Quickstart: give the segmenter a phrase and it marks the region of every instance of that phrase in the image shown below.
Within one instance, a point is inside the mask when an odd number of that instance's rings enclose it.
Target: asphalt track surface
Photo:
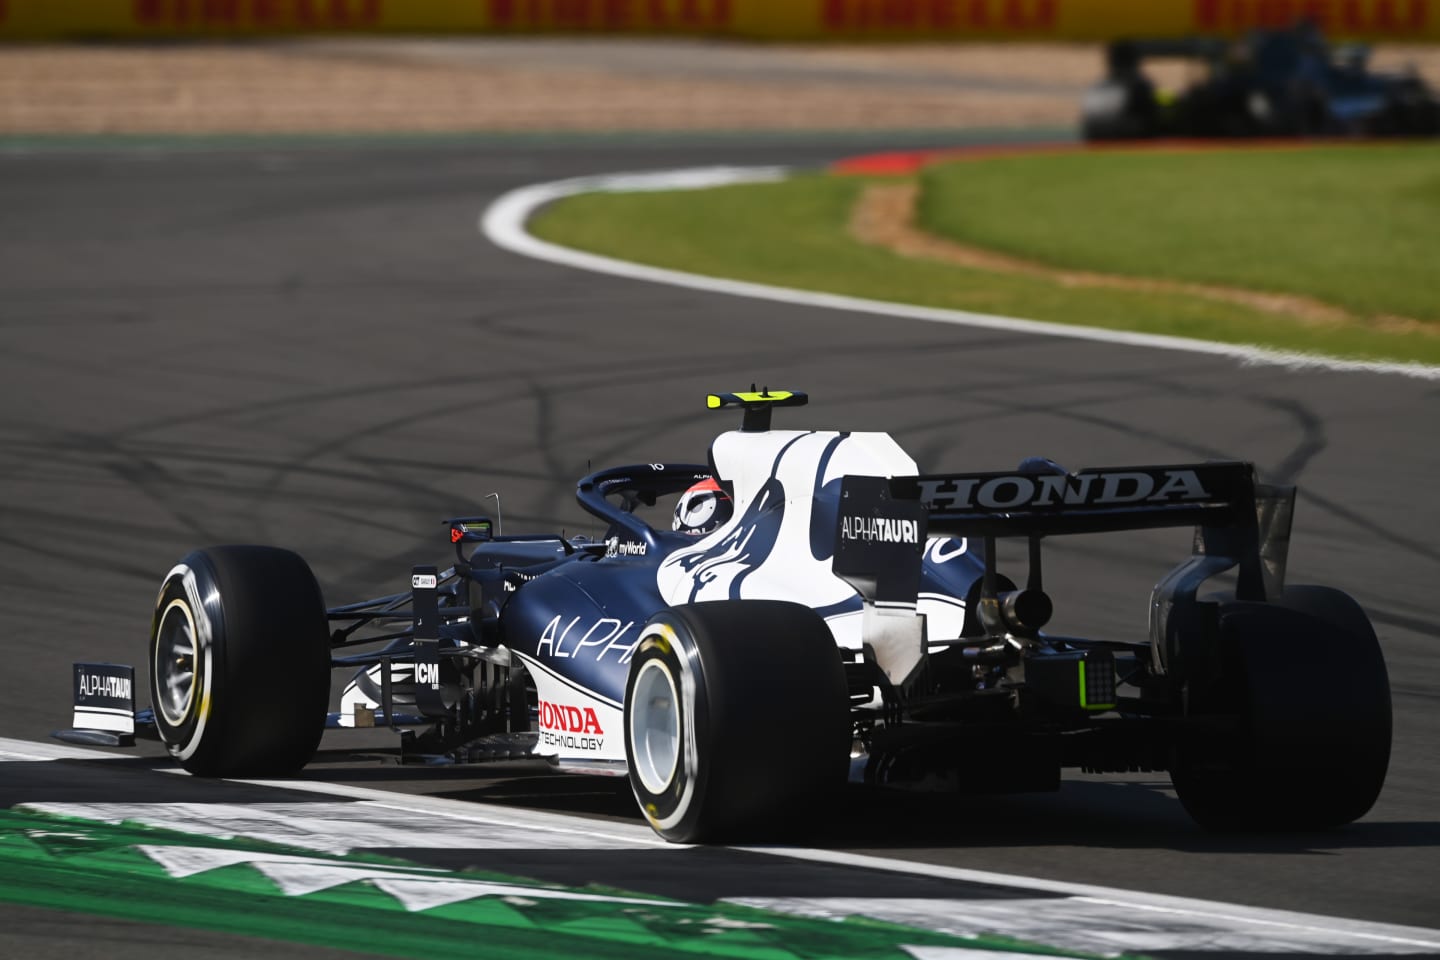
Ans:
[[[1435,653],[1440,517],[1440,386],[1391,376],[1242,367],[1233,360],[975,330],[731,298],[573,271],[496,251],[476,233],[477,214],[507,188],[566,176],[723,163],[814,164],[898,141],[766,139],[410,142],[406,144],[0,152],[0,645],[0,736],[39,740],[67,722],[69,664],[77,658],[139,663],[158,578],[191,547],[220,542],[268,542],[302,551],[334,603],[400,589],[411,563],[445,561],[440,517],[490,508],[499,491],[507,532],[592,529],[573,500],[573,482],[589,465],[695,459],[726,422],[702,408],[703,393],[758,383],[809,390],[812,406],[778,414],[783,425],[890,430],[925,469],[1002,469],[1035,452],[1078,466],[1218,458],[1253,459],[1266,479],[1300,483],[1290,582],[1334,583],[1356,594],[1378,626],[1391,672],[1396,722],[1390,780],[1371,815],[1343,830],[1293,836],[1213,837],[1192,826],[1160,777],[1070,777],[1060,794],[931,802],[847,796],[817,822],[807,844],[921,861],[1391,923],[1434,927],[1440,919],[1440,672]],[[415,771],[364,759],[333,735],[309,775],[317,779],[638,821],[624,782],[552,775],[525,765]],[[1058,629],[1142,636],[1148,587],[1189,549],[1185,536],[1171,532],[1064,542],[1051,552]],[[239,939],[85,920],[3,907],[5,952],[36,957],[244,955]],[[706,870],[670,871],[609,856],[586,861],[498,865],[565,883],[690,883],[675,895],[733,895],[757,887],[752,865],[716,859]],[[202,787],[153,773],[141,759],[117,775],[75,766],[0,780],[0,804],[120,795],[160,799]]]

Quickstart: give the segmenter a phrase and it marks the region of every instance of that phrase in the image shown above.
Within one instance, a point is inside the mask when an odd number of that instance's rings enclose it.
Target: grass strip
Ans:
[[[1002,162],[945,164],[925,170],[918,222],[926,230],[964,242],[1058,266],[1307,295],[1367,316],[1391,314],[1433,322],[1440,321],[1440,145],[1400,144],[1320,147],[1302,150],[1150,151],[1017,156]]]
[[[1426,332],[1351,326],[1308,325],[1241,306],[1172,293],[1068,287],[1049,279],[989,272],[904,257],[857,241],[848,234],[847,223],[861,190],[874,179],[807,174],[778,183],[750,184],[689,191],[582,195],[563,200],[541,211],[530,227],[542,239],[591,252],[694,273],[913,304],[1266,347],[1288,351],[1365,359],[1440,363],[1440,338]],[[959,164],[934,175],[961,177],[1014,164],[1017,157]],[[1210,237],[1176,231],[1196,249],[1212,244]],[[991,198],[1000,209],[1015,205],[1024,191]],[[1079,221],[1068,228],[1080,242],[1094,227]],[[1412,270],[1404,284],[1423,285],[1423,278]],[[1301,257],[1283,244],[1276,257]],[[1099,162],[1123,160],[1120,154],[1095,157]],[[1135,276],[1143,271],[1129,265],[1124,272]],[[1060,160],[1064,157],[1036,157],[1022,160]]]

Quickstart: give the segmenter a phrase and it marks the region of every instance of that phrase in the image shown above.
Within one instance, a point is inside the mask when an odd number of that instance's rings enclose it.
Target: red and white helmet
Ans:
[[[733,510],[733,502],[714,478],[708,478],[691,486],[680,497],[674,510],[673,530],[695,536],[706,534],[716,529],[731,517]]]

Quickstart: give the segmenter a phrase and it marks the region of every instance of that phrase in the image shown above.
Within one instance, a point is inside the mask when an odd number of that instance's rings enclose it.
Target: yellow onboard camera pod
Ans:
[[[769,391],[768,387],[757,390],[753,383],[749,392],[709,394],[706,401],[707,409],[718,410],[726,407],[741,406],[745,412],[741,430],[745,432],[764,432],[770,429],[772,408],[778,406],[800,406],[808,404],[808,394],[797,391]]]

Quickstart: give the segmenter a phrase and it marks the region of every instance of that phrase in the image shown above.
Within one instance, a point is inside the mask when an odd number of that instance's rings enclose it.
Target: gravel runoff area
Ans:
[[[0,134],[74,134],[383,133],[396,132],[919,129],[1068,126],[1076,121],[1080,94],[1103,70],[1098,45],[1018,44],[859,46],[762,45],[686,40],[509,38],[302,39],[264,42],[0,46]],[[1440,87],[1440,48],[1377,48],[1376,65],[1390,68],[1412,63]],[[1172,63],[1156,65],[1158,81],[1179,86],[1189,67]]]

